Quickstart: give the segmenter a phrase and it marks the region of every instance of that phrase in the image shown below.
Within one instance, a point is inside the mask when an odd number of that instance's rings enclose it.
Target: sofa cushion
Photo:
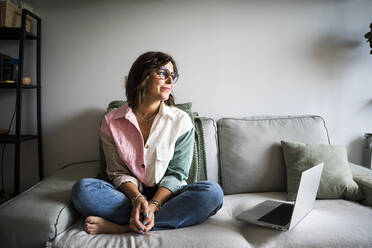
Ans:
[[[220,214],[221,210],[216,215],[210,218],[204,223],[190,227],[183,228],[172,230],[152,231],[142,235],[133,233],[119,234],[88,235],[84,230],[84,224],[82,218],[68,230],[57,237],[51,245],[55,248],[62,248],[67,247],[71,248],[96,247],[102,247],[151,248],[155,247],[168,248],[188,247],[201,248],[211,247],[216,248],[247,248],[251,247],[246,240],[240,233],[235,224],[235,221],[231,219],[231,215],[227,212]]]
[[[296,199],[296,197],[300,181],[302,172],[324,161],[324,166],[317,195],[317,198],[322,199],[329,199],[344,198],[352,200],[358,200],[362,199],[362,194],[351,173],[347,158],[347,153],[346,148],[341,146],[319,145],[297,143],[282,141],[281,143],[283,150],[287,172],[287,182],[288,200],[292,201]]]
[[[289,140],[306,143],[323,144],[329,144],[328,135],[324,120],[318,116],[289,116],[287,117],[259,117],[243,119],[224,118],[218,121],[218,132],[221,173],[221,184],[225,194],[243,193],[250,192],[281,191],[286,191],[286,170],[280,144],[280,140]]]
[[[256,247],[269,248],[286,247],[290,248],[305,247],[372,247],[372,237],[369,232],[372,228],[372,213],[371,209],[353,202],[342,200],[317,200],[313,210],[292,230],[284,232],[261,227],[237,221],[235,217],[243,211],[250,208],[267,199],[284,200],[287,193],[273,192],[257,193],[239,194],[224,196],[224,205],[216,214],[205,222],[195,226],[173,230],[161,231],[153,231],[142,235],[131,233],[116,235],[89,235],[83,229],[82,219],[68,230],[57,237],[53,243],[53,247],[71,247],[125,247],[129,248],[140,247],[160,247],[164,248],[185,247],[203,248],[208,247],[245,247]]]
[[[79,214],[76,212],[71,203],[71,190],[74,183],[81,178],[88,177],[94,177],[98,175],[99,167],[98,162],[90,162],[88,163],[82,163],[69,166],[59,171],[53,175],[43,180],[31,188],[9,201],[0,206],[0,233],[1,247],[45,247],[45,243],[54,239],[60,233],[64,231],[75,222],[79,218]]]

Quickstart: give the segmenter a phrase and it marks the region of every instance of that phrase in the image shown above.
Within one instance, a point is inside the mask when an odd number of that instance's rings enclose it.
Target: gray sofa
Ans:
[[[372,171],[357,165],[350,164],[354,179],[362,189],[366,198],[360,203],[339,199],[333,200],[317,200],[312,212],[291,231],[283,232],[243,223],[236,220],[235,216],[258,203],[267,199],[286,200],[286,170],[280,144],[281,140],[295,141],[305,143],[330,144],[328,132],[323,119],[318,116],[289,116],[287,117],[262,117],[239,119],[224,118],[217,122],[209,118],[202,118],[206,147],[208,181],[220,182],[225,194],[223,207],[216,215],[200,225],[181,229],[165,231],[154,231],[143,235],[131,233],[118,235],[89,235],[83,231],[82,219],[72,207],[70,198],[72,185],[79,179],[85,177],[95,177],[99,172],[99,162],[78,163],[62,169],[52,176],[47,178],[14,199],[0,206],[0,247],[7,247],[214,247],[372,247],[372,210],[367,206],[372,206]]]

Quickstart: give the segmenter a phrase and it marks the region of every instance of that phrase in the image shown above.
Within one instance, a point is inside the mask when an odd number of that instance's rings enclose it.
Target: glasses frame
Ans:
[[[156,74],[163,80],[167,80],[171,75],[174,84],[178,81],[179,77],[179,74],[176,72],[170,72],[170,70],[166,68],[162,68],[164,67],[160,68],[156,71]],[[164,71],[168,74],[161,74],[162,71]],[[169,75],[165,78],[163,78],[163,77],[167,76],[165,75]]]

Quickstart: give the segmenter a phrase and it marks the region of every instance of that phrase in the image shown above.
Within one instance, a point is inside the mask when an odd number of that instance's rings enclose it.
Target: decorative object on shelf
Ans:
[[[22,17],[22,8],[19,8],[18,6],[7,0],[1,0],[0,3],[0,14],[1,12],[0,19],[0,27],[15,28],[19,28],[21,27]],[[26,21],[26,31],[28,32],[32,32],[33,20],[30,16],[27,16]]]
[[[29,77],[23,77],[22,83],[26,85],[30,85],[31,83],[31,78]]]
[[[370,54],[372,54],[372,24],[371,22],[370,27],[371,31],[365,34],[365,36],[363,36],[367,39],[367,43],[368,41],[371,49]]]
[[[363,165],[368,168],[371,169],[372,169],[372,133],[365,133],[364,138],[363,156]]]

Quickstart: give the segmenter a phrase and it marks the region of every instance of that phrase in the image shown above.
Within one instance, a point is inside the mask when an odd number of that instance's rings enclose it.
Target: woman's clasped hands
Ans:
[[[149,231],[154,227],[155,221],[155,216],[154,214],[156,210],[156,206],[153,205],[155,204],[149,204],[149,203],[144,196],[140,196],[142,197],[135,197],[137,198],[133,201],[133,205],[131,213],[131,217],[129,222],[129,226],[132,231],[142,234]]]

